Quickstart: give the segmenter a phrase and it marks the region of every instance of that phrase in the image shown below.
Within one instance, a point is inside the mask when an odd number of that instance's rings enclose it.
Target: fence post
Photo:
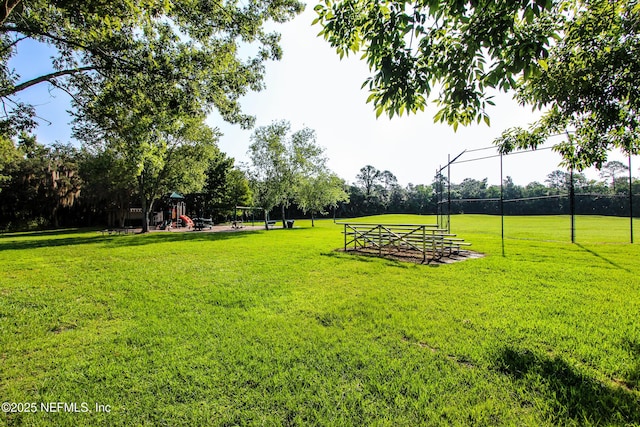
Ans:
[[[380,225],[376,226],[378,227],[379,249],[379,256],[383,255],[382,254],[382,241],[381,230],[382,230]]]
[[[346,253],[347,249],[347,225],[345,222],[344,227],[344,250]]]
[[[571,165],[570,172],[570,204],[571,226],[571,243],[575,243],[575,198],[574,179],[574,175],[573,173],[574,169]]]

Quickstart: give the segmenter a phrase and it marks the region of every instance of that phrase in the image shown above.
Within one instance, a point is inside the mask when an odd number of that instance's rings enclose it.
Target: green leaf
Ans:
[[[548,64],[547,60],[543,59],[539,59],[538,62],[541,67],[544,71],[548,71]]]

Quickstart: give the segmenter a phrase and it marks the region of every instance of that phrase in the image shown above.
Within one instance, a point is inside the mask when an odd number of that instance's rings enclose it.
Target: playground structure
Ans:
[[[344,251],[358,252],[380,256],[398,256],[402,258],[408,258],[421,259],[422,263],[442,260],[442,258],[452,258],[456,256],[465,256],[467,251],[462,249],[471,245],[471,244],[435,224],[381,224],[347,223],[340,222],[344,227],[343,231],[344,237]]]
[[[193,220],[186,215],[186,204],[183,196],[176,192],[174,192],[168,196],[169,204],[168,208],[154,213],[153,217],[152,224],[160,229],[166,229],[177,228],[181,226],[186,227],[193,228],[195,224]]]
[[[191,218],[186,213],[187,211],[183,196],[175,192],[166,198],[171,202],[169,208],[154,214],[153,221],[153,225],[162,230],[169,229],[176,229],[182,227],[186,227],[193,230],[200,231],[207,228],[212,229],[214,224],[212,218],[197,217]],[[255,211],[260,211],[264,209],[260,207],[255,207],[235,206],[234,211],[233,218],[230,223],[232,229],[242,229],[249,221],[253,228],[256,222],[262,223],[263,221],[255,218]]]

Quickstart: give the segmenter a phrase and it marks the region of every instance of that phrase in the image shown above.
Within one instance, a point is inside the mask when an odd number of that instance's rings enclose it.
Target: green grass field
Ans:
[[[4,403],[0,426],[77,426],[320,425],[324,426],[509,425],[640,425],[640,245],[628,243],[628,219],[578,217],[577,244],[569,243],[568,217],[506,217],[505,257],[502,253],[499,217],[465,215],[452,218],[453,230],[487,256],[448,265],[420,265],[337,252],[342,243],[341,227],[330,221],[296,222],[296,229],[229,233],[154,233],[146,235],[106,236],[87,230],[9,234],[0,237],[0,398]],[[434,217],[390,216],[364,219],[372,222],[433,223]]]

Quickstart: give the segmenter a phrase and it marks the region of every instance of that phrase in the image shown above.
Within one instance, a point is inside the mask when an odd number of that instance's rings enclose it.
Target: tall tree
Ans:
[[[36,136],[24,134],[19,135],[17,150],[20,156],[11,166],[8,180],[6,180],[2,194],[3,202],[0,207],[0,216],[5,223],[12,222],[14,226],[24,226],[32,223],[41,226],[59,226],[61,222],[61,211],[72,208],[76,203],[80,194],[82,183],[78,170],[78,153],[76,148],[70,145],[57,144],[51,147],[47,147],[37,142]]]
[[[296,193],[296,202],[304,213],[311,212],[312,228],[314,225],[314,214],[326,214],[326,208],[330,207],[336,209],[339,202],[348,202],[349,198],[345,190],[345,184],[343,180],[336,175],[328,171],[322,171],[312,176],[302,177],[299,182],[298,189]]]
[[[212,207],[223,208],[229,208],[226,206],[226,200],[229,173],[233,170],[234,164],[234,159],[227,157],[225,153],[219,152],[210,162],[206,171],[206,181],[203,189],[204,203],[204,207],[211,215]]]
[[[69,92],[75,98],[77,92],[96,90],[93,81],[109,82],[121,90],[122,80],[133,79],[131,87],[145,88],[142,77],[163,81],[166,85],[163,95],[172,101],[173,107],[191,111],[207,111],[213,104],[228,121],[250,124],[251,118],[241,114],[238,98],[248,91],[262,89],[263,62],[269,59],[278,59],[281,55],[278,35],[264,31],[264,23],[268,21],[285,22],[303,9],[302,4],[295,0],[251,0],[244,2],[139,0],[135,1],[117,0],[106,2],[99,0],[74,1],[62,0],[30,0],[21,2],[14,9],[9,2],[3,2],[6,7],[0,13],[0,64],[0,99],[4,105],[5,114],[0,129],[5,134],[33,125],[34,108],[19,98],[20,91],[35,85],[46,83]],[[11,56],[19,55],[19,46],[27,38],[50,46],[55,51],[47,65],[47,57],[29,59],[38,62],[39,69],[47,70],[42,75],[24,81],[6,65]],[[255,57],[244,60],[238,55],[240,44],[257,45]],[[139,91],[127,95],[140,97]]]
[[[303,177],[311,176],[316,172],[324,169],[326,162],[322,149],[316,143],[315,132],[308,128],[304,128],[289,135],[290,125],[287,121],[276,121],[270,125],[257,128],[251,137],[252,142],[249,148],[249,154],[252,165],[251,171],[254,195],[265,211],[265,221],[268,212],[277,205],[281,205],[283,226],[285,226],[285,213],[286,209],[294,199],[299,181]]]
[[[108,148],[100,148],[96,150],[86,146],[82,151],[79,166],[79,172],[83,182],[82,200],[91,215],[89,221],[90,225],[95,221],[104,221],[105,213],[108,226],[124,227],[128,212],[136,194],[136,185],[135,174],[131,171],[122,155]],[[93,214],[98,215],[94,219]]]
[[[428,208],[432,205],[432,201],[434,193],[433,188],[429,185],[419,184],[414,186],[414,185],[410,183],[407,188],[407,194],[408,212],[412,213],[423,214],[429,211]]]
[[[622,173],[629,170],[628,166],[619,161],[609,161],[603,165],[600,175],[602,178],[611,180],[611,187],[612,193],[616,194],[616,184],[615,186],[617,176]]]
[[[487,186],[488,180],[489,179],[485,178],[481,181],[470,178],[465,178],[459,186],[460,196],[464,199],[480,199],[485,197]]]
[[[111,103],[109,107],[95,110],[95,115],[82,123],[88,126],[88,132],[79,134],[87,144],[93,145],[95,150],[109,150],[117,154],[123,163],[123,171],[127,173],[130,181],[135,182],[135,188],[140,200],[143,213],[142,231],[147,233],[149,216],[155,202],[161,195],[170,191],[188,192],[201,190],[205,180],[205,172],[212,158],[216,155],[219,133],[205,125],[202,117],[177,116],[170,113],[164,115],[162,110],[154,110],[151,106],[146,110],[137,107],[135,99],[129,105]],[[103,123],[109,120],[122,124],[105,132]],[[92,140],[90,136],[95,130],[102,138]]]
[[[251,137],[252,142],[249,148],[249,154],[252,166],[250,171],[252,179],[252,190],[257,201],[264,210],[266,228],[269,211],[277,205],[282,203],[283,219],[284,224],[284,207],[291,194],[290,184],[293,178],[290,174],[289,160],[285,143],[290,127],[289,122],[279,121],[267,126],[257,128]]]
[[[547,175],[547,179],[545,181],[550,189],[554,190],[555,194],[559,194],[562,192],[567,192],[569,188],[570,182],[570,174],[561,170],[556,170]]]
[[[235,209],[236,206],[252,206],[253,204],[252,195],[248,180],[244,172],[239,169],[235,168],[228,172],[227,179],[225,197],[225,205]]]
[[[489,125],[488,109],[494,92],[517,90],[518,101],[546,110],[542,119],[527,130],[519,128],[508,130],[496,142],[504,153],[519,148],[536,148],[551,135],[572,131],[567,142],[556,146],[566,165],[580,171],[592,165],[603,166],[609,149],[620,148],[629,155],[640,152],[640,92],[638,83],[640,47],[640,8],[635,0],[485,0],[439,1],[417,0],[328,0],[316,7],[317,21],[323,27],[321,34],[340,54],[361,53],[372,73],[363,86],[367,86],[377,115],[385,112],[391,115],[424,110],[435,87],[441,89],[434,99],[440,107],[433,119],[456,127],[484,120]]]
[[[212,215],[215,210],[220,217],[227,217],[234,212],[236,206],[247,206],[251,204],[251,193],[248,180],[243,172],[234,166],[234,159],[227,157],[225,153],[219,152],[210,163],[206,173],[206,181],[202,193],[198,194],[202,197],[202,202],[199,208],[199,215]]]
[[[364,189],[365,195],[367,197],[373,196],[373,191],[376,185],[380,183],[381,177],[381,172],[376,168],[370,165],[367,165],[360,169],[360,172],[356,176],[357,182],[361,184]]]

